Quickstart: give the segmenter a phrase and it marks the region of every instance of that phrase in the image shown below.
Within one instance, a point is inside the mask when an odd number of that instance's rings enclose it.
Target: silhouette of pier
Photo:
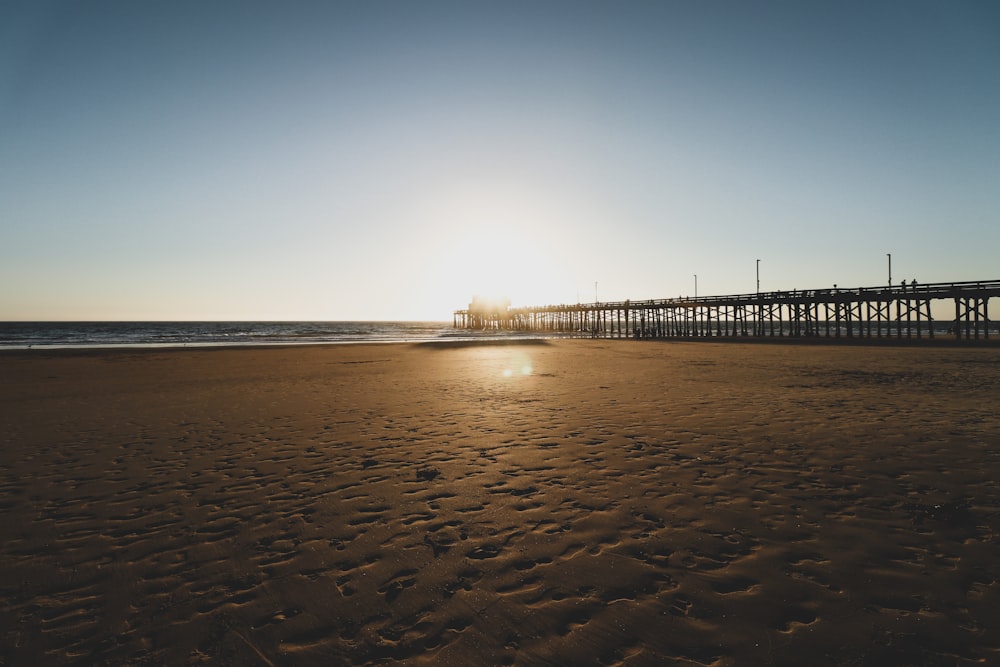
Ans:
[[[900,339],[950,337],[961,340],[989,339],[991,324],[988,313],[989,299],[1000,296],[1000,280],[921,284],[914,282],[890,286],[781,291],[721,296],[684,297],[664,299],[516,307],[501,303],[473,301],[467,309],[454,311],[453,323],[456,328],[486,330],[577,333],[594,337],[668,339],[742,337],[835,338],[856,339],[893,338]],[[931,312],[948,313],[946,318],[934,319]]]

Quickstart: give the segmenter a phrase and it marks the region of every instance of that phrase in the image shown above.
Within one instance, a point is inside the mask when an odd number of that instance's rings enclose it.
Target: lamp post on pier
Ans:
[[[760,278],[759,269],[760,261],[759,257],[756,261],[756,269],[757,297],[755,324],[754,329],[757,336],[762,335],[763,327],[763,323],[761,315],[762,305],[760,301]]]
[[[890,288],[892,287],[891,262],[891,253],[887,253],[888,263],[888,284]]]
[[[694,274],[694,295],[695,299],[697,299],[698,293],[698,281],[697,274]]]

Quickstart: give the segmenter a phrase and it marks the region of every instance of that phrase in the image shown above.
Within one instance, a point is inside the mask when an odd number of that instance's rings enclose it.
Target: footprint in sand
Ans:
[[[413,586],[416,582],[415,575],[419,572],[415,569],[405,569],[398,572],[377,589],[379,593],[383,594],[387,602],[393,602],[405,589]]]

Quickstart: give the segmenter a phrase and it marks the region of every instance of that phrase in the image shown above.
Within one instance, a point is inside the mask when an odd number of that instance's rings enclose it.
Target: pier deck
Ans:
[[[962,340],[989,339],[992,325],[988,313],[989,299],[1000,296],[1000,280],[977,281],[852,288],[836,288],[752,293],[736,295],[518,307],[475,307],[454,311],[453,322],[455,328],[578,333],[611,338],[700,338],[719,337],[932,338],[943,335]],[[949,315],[935,319],[931,310]]]

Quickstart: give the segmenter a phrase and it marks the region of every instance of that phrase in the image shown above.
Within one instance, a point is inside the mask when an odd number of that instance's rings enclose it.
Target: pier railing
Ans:
[[[949,336],[961,339],[989,338],[992,326],[988,313],[989,299],[1000,296],[1000,280],[990,280],[924,284],[908,283],[890,286],[780,291],[718,296],[684,297],[661,299],[482,309],[473,308],[454,311],[455,328],[577,333],[597,337],[632,338],[753,337],[915,338]],[[934,319],[931,307],[940,314],[946,307],[948,317]],[[953,301],[954,309],[943,303]]]

